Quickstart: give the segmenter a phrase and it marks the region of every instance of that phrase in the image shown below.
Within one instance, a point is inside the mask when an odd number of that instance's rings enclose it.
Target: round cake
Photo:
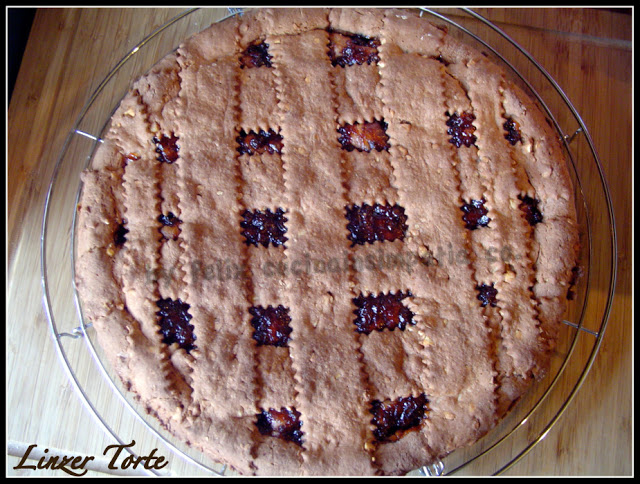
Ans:
[[[171,434],[244,475],[398,475],[423,466],[483,437],[548,369],[572,282],[578,247],[578,229],[571,182],[559,135],[533,100],[489,56],[411,9],[254,9],[215,24],[187,40],[134,83],[114,113],[83,179],[76,228],[76,282],[84,317],[95,329],[102,350],[126,387]]]

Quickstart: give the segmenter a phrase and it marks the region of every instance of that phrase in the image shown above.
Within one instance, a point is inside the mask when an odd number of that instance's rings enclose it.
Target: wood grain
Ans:
[[[38,9],[8,112],[7,255],[7,439],[19,445],[37,444],[39,448],[62,449],[69,453],[105,459],[104,449],[113,442],[81,403],[56,353],[43,308],[40,275],[40,233],[44,202],[54,167],[69,133],[90,96],[115,65],[150,32],[182,12],[178,9],[49,9]],[[532,9],[480,9],[480,13],[494,22],[533,55],[558,82],[581,115],[592,136],[610,189],[618,227],[618,280],[608,328],[595,363],[572,404],[542,442],[506,473],[510,475],[632,475],[632,415],[631,216],[632,105],[631,100],[631,12],[603,9]],[[111,403],[109,386],[92,378],[82,353],[68,337],[64,343],[75,366],[104,412],[104,417],[126,442],[136,439],[136,450],[145,454],[156,447],[170,455],[119,402]],[[123,76],[176,45],[181,38],[227,13],[225,9],[208,9],[199,13],[124,70]],[[20,458],[12,456],[7,459],[7,475],[61,475],[62,471],[13,469]],[[175,475],[204,473],[173,457],[167,470]],[[593,288],[597,314],[606,300],[607,289],[605,284]],[[597,173],[592,174],[582,187],[588,199],[598,189]],[[608,262],[605,257],[593,257],[593,273],[606,272]],[[77,181],[69,176],[68,190],[75,193]],[[457,12],[450,12],[463,22],[472,22]],[[577,144],[576,150],[581,156],[587,148]],[[104,476],[99,467],[89,473]],[[52,296],[61,291],[53,283]],[[75,315],[63,313],[71,322]],[[59,237],[69,237],[62,228]]]

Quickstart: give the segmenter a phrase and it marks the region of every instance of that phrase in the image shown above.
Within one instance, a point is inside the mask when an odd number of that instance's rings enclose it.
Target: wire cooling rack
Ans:
[[[559,420],[582,385],[596,357],[605,333],[614,291],[617,267],[616,232],[610,195],[592,139],[581,117],[559,85],[533,57],[495,25],[470,9],[421,9],[420,16],[447,25],[450,34],[465,37],[502,64],[529,93],[536,98],[562,139],[574,185],[581,239],[580,267],[582,271],[566,314],[560,340],[547,378],[528,393],[496,428],[473,446],[458,450],[441,460],[410,473],[417,475],[500,475],[513,466],[541,441]],[[41,236],[41,272],[44,305],[54,346],[72,385],[89,412],[112,440],[120,445],[127,444],[116,426],[122,417],[133,419],[133,430],[179,458],[181,465],[167,471],[171,474],[227,476],[231,472],[223,465],[212,462],[167,433],[132,400],[105,362],[91,325],[84,323],[74,284],[75,209],[81,192],[80,174],[88,165],[109,119],[127,90],[130,80],[140,76],[177,45],[166,47],[172,38],[185,38],[216,21],[242,14],[241,8],[187,10],[148,35],[115,66],[92,94],[67,138],[57,161],[45,202]],[[78,190],[75,194],[60,188],[61,182],[70,178],[77,181]],[[67,238],[51,237],[52,225],[60,232],[60,223],[66,230]],[[608,264],[592,265],[594,253]],[[142,51],[158,53],[140,62]],[[588,196],[583,187],[586,180],[591,181]],[[168,472],[149,470],[149,474],[164,475]]]

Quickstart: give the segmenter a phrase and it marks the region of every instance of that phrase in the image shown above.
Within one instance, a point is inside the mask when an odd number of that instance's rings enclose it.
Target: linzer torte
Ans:
[[[571,182],[559,137],[535,102],[487,55],[411,9],[253,9],[216,24],[191,37],[134,83],[111,119],[84,179],[77,220],[76,261],[77,285],[85,319],[93,324],[105,356],[128,390],[173,435],[244,475],[366,475],[407,473],[474,442],[491,430],[533,383],[545,375],[556,342],[577,255],[578,234]]]

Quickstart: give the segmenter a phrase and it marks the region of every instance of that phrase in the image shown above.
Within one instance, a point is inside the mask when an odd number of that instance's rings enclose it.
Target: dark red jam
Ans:
[[[402,300],[411,296],[410,292],[405,293],[400,292],[396,293],[363,296],[362,294],[352,300],[357,308],[354,312],[357,316],[354,322],[358,332],[368,334],[375,330],[380,331],[387,329],[391,331],[397,328],[403,331],[408,324],[415,324],[412,311],[402,304]]]
[[[253,340],[256,340],[259,346],[266,345],[276,346],[280,347],[287,346],[292,328],[288,325],[291,321],[289,314],[289,308],[280,305],[276,307],[269,306],[265,308],[261,306],[256,306],[249,308],[249,312],[253,316],[251,323],[254,328]]]
[[[114,233],[114,244],[118,247],[122,247],[127,240],[126,235],[129,231],[125,226],[125,221],[118,224]]]
[[[183,222],[171,212],[168,212],[166,215],[162,214],[158,217],[158,221],[162,223],[162,226],[159,230],[165,240],[177,240],[179,236],[180,232],[179,224]]]
[[[163,162],[171,164],[177,160],[179,156],[179,151],[180,147],[176,142],[180,139],[172,133],[170,136],[160,135],[160,137],[154,137],[153,141],[156,147],[156,153],[158,153],[157,160]]]
[[[330,41],[329,46],[329,54],[333,66],[339,66],[344,67],[348,66],[376,63],[379,61],[378,48],[381,42],[376,38],[370,38],[357,34],[342,33],[334,31],[329,31],[329,37]]]
[[[251,44],[243,52],[240,58],[240,64],[241,68],[251,68],[268,67],[272,67],[271,61],[272,57],[268,52],[268,44],[264,42]]]
[[[157,313],[159,320],[160,332],[163,336],[163,343],[170,345],[176,342],[182,348],[189,352],[196,347],[194,343],[196,339],[193,331],[194,327],[189,322],[193,317],[188,311],[190,306],[179,299],[175,300],[167,298],[158,300],[156,304],[159,309]]]
[[[241,129],[239,136],[236,139],[239,145],[237,151],[241,154],[246,154],[250,155],[267,153],[270,154],[279,154],[282,152],[283,144],[283,137],[278,133],[270,129],[269,131],[259,130],[258,133],[251,131],[248,133]]]
[[[388,204],[384,205],[376,204],[372,206],[365,203],[361,206],[355,205],[346,207],[346,217],[349,222],[347,226],[350,233],[348,237],[354,245],[359,244],[372,243],[376,241],[393,241],[397,239],[403,240],[407,229],[407,217],[405,214],[404,209],[396,204],[392,206]]]
[[[256,426],[261,434],[282,439],[286,441],[289,441],[301,446],[303,433],[301,430],[302,423],[300,419],[301,415],[294,407],[290,409],[283,407],[279,410],[271,408],[263,411],[257,415]]]
[[[517,196],[521,202],[519,205],[520,210],[523,212],[526,219],[531,226],[534,226],[539,223],[543,221],[543,216],[541,212],[538,208],[539,200],[532,198],[527,195],[521,196]]]
[[[257,210],[253,211],[247,210],[242,214],[243,220],[240,224],[243,230],[242,234],[245,238],[245,244],[258,246],[260,244],[267,248],[271,244],[275,246],[283,245],[288,239],[284,235],[287,231],[285,224],[287,220],[282,209],[278,208],[274,213],[269,208],[264,211]]]
[[[480,227],[486,227],[489,223],[491,219],[487,216],[488,210],[484,207],[485,199],[480,200],[473,200],[469,203],[465,203],[461,208],[463,212],[463,218],[467,229],[474,230]]]
[[[446,113],[449,118],[446,123],[448,127],[447,133],[452,137],[448,140],[457,147],[464,146],[469,147],[474,144],[477,139],[474,133],[476,129],[474,125],[472,124],[475,119],[475,115],[463,111],[462,115]]]
[[[511,145],[515,145],[518,142],[522,142],[522,138],[520,130],[518,123],[509,117],[503,125],[503,127],[506,133],[504,138],[507,139]]]
[[[370,152],[374,150],[379,152],[389,149],[389,138],[386,133],[387,125],[383,120],[373,120],[375,121],[362,123],[346,124],[338,128],[340,135],[338,139],[344,149],[350,152],[355,149],[361,152]]]
[[[496,297],[498,292],[495,288],[493,283],[489,285],[485,284],[477,285],[476,289],[478,292],[477,299],[481,301],[481,306],[485,308],[488,304],[492,307],[496,307],[497,303]]]
[[[381,442],[398,440],[407,430],[418,428],[427,415],[429,410],[428,405],[429,401],[424,393],[416,397],[410,396],[391,401],[382,402],[378,400],[373,400],[370,411],[373,416],[372,422],[376,427],[373,432],[376,440]]]

